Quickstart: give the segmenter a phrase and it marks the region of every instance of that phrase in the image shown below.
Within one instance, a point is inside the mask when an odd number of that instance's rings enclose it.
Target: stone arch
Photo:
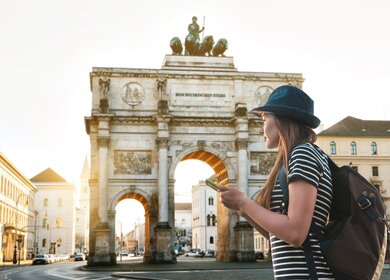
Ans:
[[[145,219],[144,228],[145,241],[144,248],[144,258],[143,263],[149,263],[154,262],[152,255],[153,245],[151,241],[154,239],[154,233],[151,225],[155,223],[157,218],[156,215],[155,210],[153,210],[153,197],[148,194],[141,189],[137,188],[129,188],[121,191],[116,194],[111,201],[109,208],[109,212],[112,213],[111,219],[111,223],[115,222],[116,207],[122,200],[127,199],[134,199],[141,203],[144,208],[144,215]],[[111,228],[115,228],[114,224]],[[115,234],[113,231],[113,235]],[[113,239],[114,237],[110,238]]]
[[[216,150],[211,148],[207,148],[201,149],[197,148],[193,148],[182,152],[177,156],[170,169],[169,175],[170,179],[174,177],[174,173],[178,164],[182,161],[192,159],[199,160],[207,164],[215,171],[216,175],[217,182],[220,184],[227,184],[231,180],[235,178],[234,170],[231,165],[230,161],[227,157]]]
[[[218,184],[228,184],[232,182],[235,183],[235,175],[234,170],[229,158],[228,158],[223,154],[218,151],[208,147],[201,148],[191,148],[179,154],[171,166],[170,174],[170,178],[172,178],[175,170],[179,162],[191,159],[199,160],[209,165],[215,172],[216,180]],[[218,235],[217,244],[218,249],[216,257],[216,261],[232,261],[236,259],[234,255],[234,250],[231,249],[235,247],[235,240],[234,231],[232,227],[237,221],[236,215],[232,215],[232,211],[223,206],[217,199],[217,237]]]

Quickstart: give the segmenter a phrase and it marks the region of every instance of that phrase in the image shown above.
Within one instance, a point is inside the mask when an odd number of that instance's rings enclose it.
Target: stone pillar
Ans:
[[[158,138],[157,140],[158,156],[159,154],[158,176],[159,204],[158,219],[158,223],[168,223],[168,139],[164,138]]]
[[[169,203],[168,180],[168,153],[169,135],[168,124],[170,120],[170,116],[166,115],[161,115],[156,118],[158,127],[156,143],[159,157],[158,162],[158,205],[159,203],[158,212],[158,223],[155,229],[156,253],[155,259],[157,263],[176,263],[176,257],[174,250],[172,236],[172,228],[169,223]]]
[[[98,200],[97,205],[97,216],[95,219],[94,212],[91,213],[91,222],[95,221],[95,226],[91,226],[91,230],[93,230],[93,235],[89,242],[94,242],[90,249],[94,250],[88,259],[88,265],[110,265],[116,263],[115,254],[115,248],[112,248],[111,234],[113,230],[109,225],[108,212],[108,170],[110,134],[109,129],[110,115],[103,114],[98,116],[97,120],[98,122],[97,138],[98,148],[98,169],[97,196],[95,193],[94,197]]]
[[[99,195],[99,217],[100,223],[108,223],[108,210],[107,208],[108,204],[107,189],[108,169],[108,147],[110,139],[109,136],[98,136],[99,152],[99,173],[98,177]]]
[[[236,118],[236,147],[238,156],[237,160],[238,164],[238,181],[237,181],[239,190],[248,196],[248,152],[247,148],[249,139],[248,120],[242,111],[246,112],[245,108],[239,107],[241,108],[236,108],[236,114],[239,110],[238,116]],[[248,262],[255,261],[253,228],[243,217],[239,217],[239,220],[234,229],[235,230],[236,244],[236,257],[239,262]]]

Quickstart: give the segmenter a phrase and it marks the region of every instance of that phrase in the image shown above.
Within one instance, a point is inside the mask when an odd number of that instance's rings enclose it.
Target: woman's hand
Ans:
[[[240,211],[243,205],[250,198],[248,198],[241,192],[236,188],[234,187],[228,187],[219,185],[218,187],[218,191],[220,198],[220,200],[224,205],[227,208],[239,211],[240,216],[241,215]]]

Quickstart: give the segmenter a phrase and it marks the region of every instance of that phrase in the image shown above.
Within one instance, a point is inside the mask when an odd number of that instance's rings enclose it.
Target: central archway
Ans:
[[[238,223],[237,215],[232,215],[231,211],[222,205],[218,198],[217,201],[217,238],[216,261],[236,261],[235,250],[235,238],[233,234],[234,230],[230,225]],[[184,152],[177,157],[177,162],[172,166],[175,170],[178,163],[187,160],[199,160],[210,166],[214,171],[216,180],[218,184],[227,185],[229,182],[234,181],[235,176],[233,170],[228,168],[232,165],[229,160],[221,160],[225,156],[216,151],[209,148],[201,148],[203,149],[192,150]]]

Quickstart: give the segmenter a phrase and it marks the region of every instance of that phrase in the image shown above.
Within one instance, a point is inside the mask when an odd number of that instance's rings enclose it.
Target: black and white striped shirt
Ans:
[[[320,148],[312,144],[308,143],[300,145],[293,149],[289,162],[288,182],[303,180],[317,188],[317,198],[313,217],[314,221],[320,229],[323,229],[326,223],[330,208],[332,195],[331,173],[328,164],[327,157]],[[310,279],[304,254],[302,247],[296,248],[270,234],[273,265],[275,279]],[[315,262],[318,279],[334,279],[327,264],[324,259],[320,249],[318,239],[310,233],[310,241]],[[277,212],[282,202],[283,194],[279,184],[276,184],[271,197],[271,210]]]

